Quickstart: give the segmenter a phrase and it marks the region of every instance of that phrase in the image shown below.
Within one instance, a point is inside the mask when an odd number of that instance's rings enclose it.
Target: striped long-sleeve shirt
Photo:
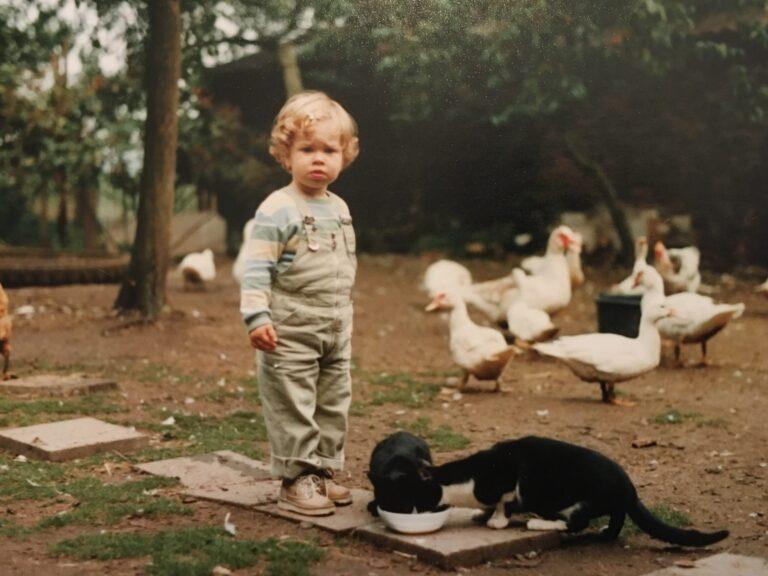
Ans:
[[[245,261],[244,272],[241,284],[241,300],[240,309],[245,323],[249,332],[260,326],[271,322],[270,309],[269,305],[272,285],[275,277],[290,266],[295,256],[302,228],[302,217],[293,199],[284,188],[274,192],[263,201],[256,211],[250,237],[245,239]],[[331,197],[316,199],[304,198],[315,220],[315,225],[319,228],[336,229],[340,215],[340,207]]]

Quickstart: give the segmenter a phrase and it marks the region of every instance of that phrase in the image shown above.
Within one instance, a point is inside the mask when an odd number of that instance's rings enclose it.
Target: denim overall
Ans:
[[[257,351],[259,390],[270,443],[272,474],[289,479],[314,469],[342,470],[351,394],[350,364],[353,308],[351,296],[357,265],[355,253],[355,235],[347,207],[341,199],[328,192],[340,215],[331,230],[319,229],[306,202],[299,191],[291,186],[283,190],[292,197],[302,217],[302,229],[293,263],[273,279],[270,305],[272,322],[278,339],[275,351]]]

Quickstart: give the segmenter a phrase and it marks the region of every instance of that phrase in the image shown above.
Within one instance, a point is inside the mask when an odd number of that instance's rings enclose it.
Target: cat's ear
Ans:
[[[429,481],[433,480],[433,473],[434,467],[431,462],[425,459],[421,459],[419,463],[418,472],[420,478],[425,481]]]

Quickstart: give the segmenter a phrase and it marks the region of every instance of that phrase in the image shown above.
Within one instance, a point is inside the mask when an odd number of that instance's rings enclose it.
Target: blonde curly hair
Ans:
[[[359,154],[359,140],[357,136],[357,124],[348,112],[337,102],[321,91],[303,91],[288,99],[276,117],[271,133],[269,153],[289,172],[288,159],[292,145],[298,134],[312,134],[312,127],[317,121],[330,120],[338,124],[341,136],[343,168],[348,167]]]

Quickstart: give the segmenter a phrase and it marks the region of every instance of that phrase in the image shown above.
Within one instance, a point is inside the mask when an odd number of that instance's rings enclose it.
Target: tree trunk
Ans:
[[[181,27],[180,0],[148,0],[149,27],[146,50],[147,64],[145,85],[147,93],[147,116],[145,124],[143,169],[141,179],[136,233],[128,275],[121,287],[115,306],[122,310],[138,310],[146,318],[155,320],[161,312],[166,300],[166,278],[169,265],[171,221],[172,217],[178,128],[177,116],[181,53],[180,46]]]
[[[602,199],[608,209],[621,243],[619,257],[622,263],[630,266],[634,260],[634,241],[624,212],[619,202],[616,190],[601,165],[587,157],[578,147],[571,136],[566,136],[566,143],[570,152],[578,165],[586,172],[592,176],[598,181]]]
[[[49,204],[48,191],[45,185],[41,185],[38,191],[40,202],[40,211],[38,223],[38,231],[41,245],[47,248],[51,248],[51,243],[49,225],[49,219],[50,215]]]
[[[303,89],[300,69],[298,63],[295,47],[291,41],[279,43],[277,51],[278,58],[282,68],[285,87],[287,96],[290,97],[297,93],[301,92]]]
[[[76,195],[76,219],[81,228],[83,235],[83,242],[85,251],[94,251],[98,249],[99,245],[99,236],[100,228],[96,213],[97,213],[96,205],[98,198],[94,191],[88,187],[87,183],[84,178],[79,184]]]
[[[59,202],[57,214],[56,229],[60,247],[66,249],[69,245],[69,230],[68,199],[66,178],[62,168],[55,171],[54,176],[54,180],[59,196]]]

